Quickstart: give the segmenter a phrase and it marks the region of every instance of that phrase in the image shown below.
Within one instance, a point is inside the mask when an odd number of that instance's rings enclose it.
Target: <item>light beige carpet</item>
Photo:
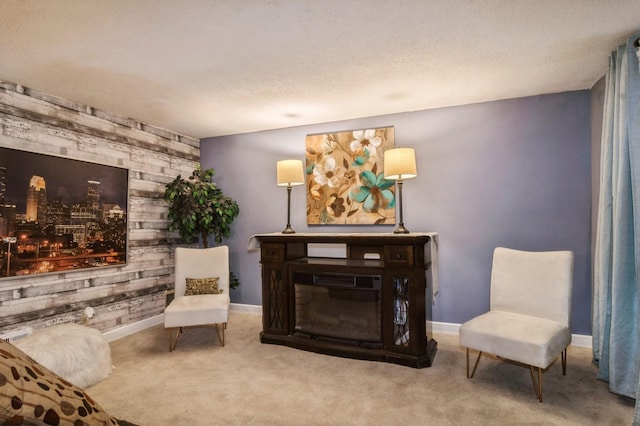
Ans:
[[[457,345],[457,336],[435,335],[439,348],[432,368],[418,369],[385,363],[340,358],[259,342],[261,316],[232,312],[226,335],[226,347],[220,347],[214,328],[204,328],[185,331],[175,351],[169,354],[167,334],[162,326],[154,327],[111,343],[114,371],[108,379],[87,389],[88,393],[114,416],[145,426],[176,425],[525,425],[630,425],[635,401],[610,393],[606,383],[596,380],[596,369],[591,363],[591,349],[570,347],[567,376],[562,377],[560,361],[554,363],[544,374],[544,403],[536,401],[528,369],[484,355],[474,379],[467,379],[465,373],[465,351]]]

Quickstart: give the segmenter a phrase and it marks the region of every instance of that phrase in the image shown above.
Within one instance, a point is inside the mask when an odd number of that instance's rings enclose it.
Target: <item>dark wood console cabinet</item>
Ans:
[[[432,298],[431,274],[427,272],[431,266],[431,235],[424,233],[396,234],[365,233],[351,234],[262,234],[254,237],[261,251],[262,279],[263,328],[260,337],[262,343],[279,344],[309,351],[351,358],[389,362],[419,368],[431,366],[437,349],[430,327]],[[375,322],[373,330],[364,332],[365,337],[353,337],[336,330],[309,331],[300,325],[303,307],[299,299],[302,291],[310,291],[323,299],[322,305],[313,309],[332,317],[335,324],[339,322],[331,304],[343,305],[346,316],[355,316],[354,323]],[[308,257],[308,246],[312,243],[345,245],[346,258]],[[330,277],[331,283],[319,290],[315,279]],[[369,317],[360,321],[357,317],[361,304]],[[368,283],[366,289],[356,288],[355,281]],[[343,280],[350,286],[346,289],[340,287]],[[313,297],[306,295],[305,300]],[[333,283],[333,277],[339,285]]]

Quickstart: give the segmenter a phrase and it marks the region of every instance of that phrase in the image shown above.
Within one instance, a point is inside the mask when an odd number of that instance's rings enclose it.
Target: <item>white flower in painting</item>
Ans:
[[[335,158],[331,157],[327,157],[324,162],[316,164],[313,171],[315,182],[321,185],[326,185],[331,188],[335,188],[339,186],[344,172],[341,168],[337,167]]]
[[[353,131],[353,140],[350,144],[350,148],[353,152],[358,154],[362,153],[366,150],[368,153],[367,157],[375,157],[377,153],[377,149],[382,143],[382,139],[376,135],[375,129],[367,129],[365,130],[361,130]]]

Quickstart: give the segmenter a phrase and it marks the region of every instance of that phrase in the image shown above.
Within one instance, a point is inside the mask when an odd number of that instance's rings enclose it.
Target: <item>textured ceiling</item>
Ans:
[[[0,0],[0,79],[192,136],[208,137],[533,95],[590,88],[605,73],[609,54],[640,28],[640,0],[322,0],[102,0]]]

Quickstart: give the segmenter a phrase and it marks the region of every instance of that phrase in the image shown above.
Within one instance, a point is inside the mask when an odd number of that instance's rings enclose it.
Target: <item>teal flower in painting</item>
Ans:
[[[368,162],[370,158],[370,154],[368,150],[364,149],[365,150],[360,150],[360,155],[356,155],[354,156],[354,160],[352,164],[354,166],[361,166]]]
[[[388,189],[394,185],[394,181],[384,179],[383,173],[376,175],[371,171],[363,171],[359,176],[361,185],[358,189],[350,192],[350,198],[355,201],[363,204],[363,209],[367,212],[376,213],[382,208],[391,208],[395,206],[395,197],[393,192]]]

